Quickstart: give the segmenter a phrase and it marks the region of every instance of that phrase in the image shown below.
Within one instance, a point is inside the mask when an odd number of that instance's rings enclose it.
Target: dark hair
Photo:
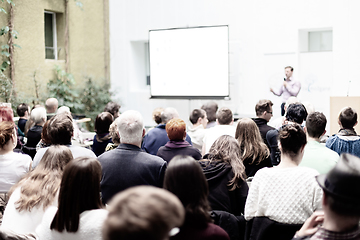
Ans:
[[[99,134],[109,133],[109,128],[114,119],[113,115],[111,113],[107,112],[103,112],[99,114],[98,114],[95,120],[95,127],[94,125],[95,131],[98,135]]]
[[[207,113],[202,109],[194,109],[191,113],[190,117],[189,118],[189,119],[192,124],[196,124],[199,118],[203,118],[205,117],[205,113]]]
[[[306,121],[307,113],[306,109],[303,104],[299,103],[293,103],[288,106],[285,117],[288,121],[294,122],[300,124],[302,124],[305,119]]]
[[[293,73],[293,67],[289,66],[286,66],[284,69],[290,68]]]
[[[161,115],[161,114],[164,110],[164,109],[160,107],[155,109],[154,109],[152,113],[153,120],[158,124],[160,124],[162,122]]]
[[[2,121],[4,122],[0,122],[0,147],[3,148],[8,142],[11,138],[13,133],[14,135],[15,131],[15,125],[13,122],[7,121]]]
[[[307,141],[306,139],[306,135],[302,128],[299,124],[293,123],[295,124],[289,124],[284,126],[280,128],[278,137],[281,144],[282,152],[282,153],[290,155],[290,157],[294,157],[299,154],[300,149],[305,145]]]
[[[176,195],[182,203],[185,209],[185,220],[184,225],[205,227],[207,223],[212,222],[209,212],[210,210],[210,206],[208,200],[208,193],[209,195],[208,184],[206,178],[199,163],[189,156],[182,156],[178,155],[171,160],[166,171],[164,179],[164,188]]]
[[[19,117],[23,117],[24,116],[26,111],[29,111],[29,105],[25,103],[22,103],[18,105],[17,109],[17,113]],[[30,112],[29,113],[30,115]]]
[[[112,114],[115,117],[113,118],[117,118],[119,114],[119,110],[121,106],[118,103],[114,102],[111,102],[107,103],[104,109],[104,112],[108,112]]]
[[[326,191],[324,190],[324,197],[331,210],[337,214],[341,216],[354,217],[360,217],[360,208],[358,203],[350,203],[349,200],[340,198],[332,195]]]
[[[320,112],[314,112],[310,114],[309,114],[306,120],[306,130],[309,136],[313,138],[319,138],[324,132],[326,127],[327,121],[327,120],[324,114]]]
[[[217,113],[216,112],[216,117],[220,125],[227,125],[231,123],[233,119],[233,115],[231,110],[228,108],[224,107],[220,109],[219,109]]]
[[[216,113],[218,109],[218,106],[216,102],[208,102],[202,106],[201,109],[205,110],[209,122],[213,122],[216,121]]]
[[[273,103],[269,100],[264,99],[262,100],[261,100],[257,103],[255,107],[256,115],[258,116],[262,115],[265,111],[270,112],[271,108],[273,105]]]
[[[171,119],[166,125],[165,128],[169,139],[174,141],[179,140],[183,140],[186,132],[186,125],[184,121],[178,118],[173,118],[175,119]]]
[[[71,115],[68,113],[60,113],[62,114],[57,114],[50,119],[48,125],[48,129],[47,133],[50,141],[51,141],[51,144],[55,144],[66,145],[70,144],[73,133],[74,130],[72,120],[73,122]]]
[[[51,224],[50,229],[54,229],[60,232],[64,230],[68,232],[77,232],[79,226],[80,214],[87,210],[99,209],[102,208],[100,197],[100,182],[102,173],[100,164],[96,158],[84,157],[79,157],[68,163],[65,168],[61,182],[57,212]]]
[[[357,113],[354,109],[350,107],[345,107],[347,108],[342,109],[339,115],[339,120],[343,128],[348,129],[352,129],[356,123],[357,121]]]
[[[51,144],[51,140],[49,138],[48,134],[49,124],[50,120],[46,121],[43,127],[41,134],[41,141],[46,144]]]

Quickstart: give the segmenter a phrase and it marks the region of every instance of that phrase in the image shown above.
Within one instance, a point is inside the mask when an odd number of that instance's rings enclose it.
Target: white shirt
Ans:
[[[205,145],[205,153],[208,153],[212,145],[220,136],[225,135],[229,135],[233,137],[235,137],[235,133],[236,129],[234,126],[230,125],[217,125],[213,127],[206,130],[205,136],[203,140],[203,144]]]

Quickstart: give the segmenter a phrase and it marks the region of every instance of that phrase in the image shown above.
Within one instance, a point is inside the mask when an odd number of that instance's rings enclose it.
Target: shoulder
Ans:
[[[208,226],[208,230],[210,230],[209,232],[213,238],[214,239],[222,240],[229,239],[229,235],[228,234],[225,230],[218,226],[212,223],[209,223]]]
[[[89,149],[83,147],[71,145],[69,148],[70,149],[72,153],[74,158],[81,157],[91,157],[96,158],[96,156],[94,152]]]

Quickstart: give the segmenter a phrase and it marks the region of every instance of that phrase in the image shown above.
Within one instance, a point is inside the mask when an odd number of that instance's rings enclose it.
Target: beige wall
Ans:
[[[65,38],[64,34],[65,26],[65,0],[34,0],[30,1],[16,1],[16,5],[14,9],[14,27],[19,33],[19,37],[14,42],[22,47],[15,49],[15,73],[16,89],[19,96],[31,98],[35,97],[34,73],[39,86],[42,97],[46,97],[46,85],[49,80],[54,78],[54,66],[59,65],[65,70]],[[103,6],[108,0],[101,1],[81,0],[83,4],[83,9],[76,6],[75,1],[69,1],[69,72],[73,74],[78,87],[84,87],[84,76],[92,76],[95,81],[104,81],[106,74],[104,68],[110,63],[105,63],[105,53],[104,49],[108,49],[108,31],[104,27],[108,27],[108,15]],[[45,59],[44,32],[44,10],[60,13],[57,18],[57,34],[59,53],[59,60],[53,60]],[[3,44],[4,39],[0,39],[0,44]],[[0,15],[1,23],[4,17]],[[106,21],[104,25],[104,18]]]

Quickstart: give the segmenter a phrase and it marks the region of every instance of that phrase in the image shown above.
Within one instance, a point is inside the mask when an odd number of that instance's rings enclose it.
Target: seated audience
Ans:
[[[213,210],[219,210],[228,212],[238,216],[243,213],[248,192],[248,186],[244,179],[246,179],[245,168],[241,159],[239,145],[234,137],[227,135],[223,135],[216,140],[211,147],[209,153],[204,156],[204,160],[199,162],[201,165],[209,186],[209,198],[210,205]]]
[[[17,136],[15,130],[15,124],[12,122],[2,121],[4,122],[0,122],[0,192],[8,192],[12,186],[18,182],[31,168],[32,161],[30,156],[24,154],[18,153],[13,152],[13,151],[17,144]]]
[[[334,167],[339,157],[337,153],[331,150],[320,143],[320,138],[326,133],[326,129],[325,131],[327,121],[325,115],[319,112],[314,112],[309,114],[306,120],[306,125],[305,130],[307,137],[307,143],[304,150],[304,155],[302,160],[299,166],[304,166],[312,168],[316,170],[321,174],[324,174]]]
[[[103,240],[117,240],[121,239],[132,240],[167,240],[171,236],[177,233],[184,220],[184,209],[178,198],[173,194],[166,190],[149,186],[140,186],[136,187],[130,188],[114,196],[108,207],[109,211],[108,216],[103,225]]]
[[[225,135],[229,135],[233,137],[235,137],[235,127],[233,126],[232,125],[234,121],[232,111],[228,108],[224,107],[220,109],[219,109],[217,113],[216,114],[216,119],[217,125],[216,125],[210,129],[207,130],[203,140],[203,144],[202,153],[204,155],[209,152],[210,149],[212,145],[220,136]]]
[[[239,143],[240,149],[240,155],[244,165],[247,177],[253,177],[258,170],[264,167],[272,167],[269,150],[263,141],[258,128],[256,124],[252,119],[248,118],[239,119],[236,130],[235,137]]]
[[[186,136],[186,125],[184,121],[178,118],[174,118],[167,123],[165,128],[166,128],[167,135],[170,141],[165,144],[165,146],[160,147],[156,155],[164,159],[168,164],[172,158],[177,155],[183,155],[190,156],[197,160],[200,160],[202,156],[199,150],[194,147],[185,140]]]
[[[108,211],[104,209],[101,203],[100,194],[101,167],[96,158],[81,157],[73,160],[68,163],[64,170],[60,187],[58,202],[58,207],[50,206],[46,211],[40,224],[36,229],[36,233],[40,239],[73,239],[86,240],[90,239],[97,240],[102,240],[102,235],[101,230],[104,221],[108,215]]]
[[[42,160],[37,168],[33,171],[29,173],[19,182],[12,187],[10,193],[11,196],[5,209],[2,226],[19,234],[34,233],[36,228],[40,223],[46,209],[51,206],[57,206],[57,202],[58,192],[64,167],[69,161],[73,159],[71,152],[68,148],[64,146],[57,145],[48,148],[44,155]]]
[[[61,113],[63,114],[58,114],[51,118],[48,125],[48,136],[50,141],[52,145],[64,145],[68,147],[72,153],[74,158],[81,157],[96,157],[96,155],[89,149],[73,145],[71,145],[71,139],[73,135],[73,120],[70,114],[66,113]],[[38,150],[33,160],[33,169],[37,166],[48,148],[49,147],[45,147]]]
[[[37,107],[39,108],[35,108],[31,113],[30,118],[34,123],[34,126],[31,127],[27,133],[27,141],[25,145],[24,144],[23,152],[30,155],[33,159],[36,153],[36,147],[38,143],[39,143],[41,139],[41,135],[43,127],[46,121],[46,112],[45,108],[41,107]]]
[[[191,114],[189,118],[190,122],[193,124],[193,128],[189,128],[188,133],[191,138],[193,146],[197,148],[200,151],[202,151],[203,141],[203,139],[205,135],[206,130],[205,130],[208,121],[207,116],[205,111],[201,109],[194,109]]]
[[[296,239],[313,239],[326,240],[349,239],[353,240],[360,239],[360,230],[359,226],[360,216],[360,207],[359,203],[360,199],[360,190],[356,186],[354,189],[354,182],[360,182],[360,159],[357,157],[346,153],[341,155],[339,161],[335,167],[326,174],[321,175],[317,177],[317,181],[323,191],[324,195],[322,203],[323,212],[316,212],[305,222],[303,226],[296,234]]]
[[[108,143],[105,150],[106,151],[112,150],[118,147],[120,143],[120,140],[117,129],[117,123],[115,119],[111,125],[110,124],[109,130],[109,134],[112,140],[112,143]]]
[[[308,217],[310,217],[313,212],[321,207],[322,190],[315,181],[315,177],[319,173],[315,170],[310,168],[298,166],[302,159],[306,142],[306,136],[300,125],[294,123],[283,126],[279,132],[279,146],[282,158],[278,166],[271,168],[265,168],[258,170],[253,179],[251,185],[245,207],[245,219],[249,220],[255,217],[267,217],[272,220],[280,223],[291,224],[303,224]]]
[[[17,109],[17,113],[19,117],[18,124],[19,129],[23,132],[25,131],[25,125],[28,120],[30,116],[30,109],[29,105],[25,103],[22,103],[18,105]]]
[[[103,112],[99,114],[98,114],[95,120],[95,130],[96,134],[94,137],[93,141],[92,150],[95,154],[97,156],[101,155],[105,150],[105,149],[108,144],[108,143],[112,143],[111,135],[109,133],[109,129],[114,119],[114,117],[108,112]]]
[[[45,103],[45,105],[47,116],[47,120],[48,120],[55,115],[56,115],[56,114],[58,107],[58,100],[55,98],[48,98]]]
[[[164,109],[160,107],[155,109],[154,109],[152,113],[152,117],[153,119],[156,123],[158,125],[162,123],[161,114],[164,110]]]
[[[48,135],[48,129],[49,121],[51,120],[47,120],[43,127],[41,134],[41,139],[39,143],[38,143],[36,147],[36,151],[37,151],[41,148],[43,148],[51,146],[51,142]]]
[[[114,102],[111,102],[107,103],[103,111],[104,112],[108,112],[112,114],[115,120],[118,116],[119,118],[119,110],[121,107],[118,103]]]
[[[360,136],[357,135],[354,128],[358,123],[357,118],[357,112],[352,107],[347,107],[341,110],[338,118],[338,122],[340,126],[340,129],[338,133],[330,137],[326,142],[326,147],[330,148],[339,154],[344,153],[349,153],[354,155],[360,158]]]
[[[217,125],[216,118],[216,114],[218,110],[218,106],[216,102],[211,101],[206,103],[200,108],[202,109],[206,112],[208,120],[208,122],[206,126],[206,128],[211,128]]]
[[[185,221],[178,234],[171,238],[173,240],[205,240],[212,239],[216,240],[229,239],[228,234],[220,227],[212,223],[213,221],[210,216],[210,211],[211,209],[208,200],[209,191],[207,181],[198,162],[189,156],[176,156],[170,162],[167,169],[164,180],[164,188],[176,195],[180,199],[185,209]]]
[[[266,138],[266,133],[270,130],[271,130],[275,129],[267,124],[269,122],[273,115],[273,108],[272,110],[273,103],[269,100],[263,99],[258,102],[255,107],[255,110],[257,118],[253,118],[253,120],[256,124],[259,129],[262,138],[265,144],[269,147]]]
[[[14,116],[12,108],[10,106],[1,104],[0,107],[0,122],[6,121],[10,122],[14,122],[13,117],[14,119]],[[23,142],[24,133],[15,125],[17,136],[17,140],[16,149],[18,152],[20,148],[21,149]]]

